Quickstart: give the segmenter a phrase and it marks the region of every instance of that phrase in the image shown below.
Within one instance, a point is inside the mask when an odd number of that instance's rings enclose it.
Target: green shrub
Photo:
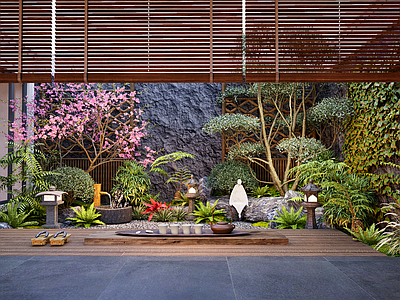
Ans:
[[[269,222],[255,222],[257,223],[252,223],[252,226],[259,227],[267,227],[265,228],[269,227]]]
[[[96,219],[102,215],[95,210],[94,205],[94,203],[92,203],[89,208],[85,209],[84,205],[79,209],[72,208],[76,214],[76,217],[66,219],[71,220],[76,224],[75,227],[83,226],[86,228],[88,228],[93,225],[105,225],[105,223],[99,220]]]
[[[224,190],[230,193],[235,185],[237,184],[238,179],[241,179],[243,187],[247,190],[251,190],[255,189],[258,185],[258,181],[253,177],[250,168],[246,164],[236,161],[226,161],[215,166],[212,170],[208,178],[207,184],[211,187],[215,189]]]
[[[144,166],[134,161],[124,161],[123,166],[120,166],[117,171],[114,179],[113,179],[116,183],[111,192],[113,194],[117,189],[122,188],[125,199],[137,207],[142,201],[143,196],[147,193],[151,183],[149,177],[148,173],[144,170]]]
[[[75,167],[62,167],[53,171],[55,174],[47,177],[49,184],[55,186],[57,190],[66,192],[68,193],[63,195],[63,199],[66,207],[69,207],[75,200],[77,198],[87,203],[93,202],[94,194],[94,185],[95,183],[91,176],[83,170]]]

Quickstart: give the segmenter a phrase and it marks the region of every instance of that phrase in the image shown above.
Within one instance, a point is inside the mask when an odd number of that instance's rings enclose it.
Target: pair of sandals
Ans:
[[[53,235],[48,233],[50,232],[46,231],[41,231],[34,237],[36,238],[31,239],[32,243],[32,245],[45,245],[50,241],[51,246],[56,245],[64,245],[65,242],[68,242],[68,240],[71,235],[66,233],[68,232],[64,231],[60,231]]]

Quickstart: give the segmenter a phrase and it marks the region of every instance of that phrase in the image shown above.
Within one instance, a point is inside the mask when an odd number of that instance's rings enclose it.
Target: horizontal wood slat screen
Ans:
[[[272,81],[290,82],[365,81],[400,81],[400,0],[246,0],[244,23],[242,23],[242,0],[55,0],[55,25],[52,26],[52,0],[1,0],[0,5],[0,82],[51,82],[52,67],[55,67],[54,81],[63,82],[242,82],[245,68],[245,82]],[[243,24],[246,29],[246,55],[242,54]],[[55,49],[52,51],[52,30],[54,30]]]
[[[342,78],[351,81],[378,81],[387,79],[395,81],[400,80],[400,5],[399,1],[349,0],[334,1],[330,0],[307,0],[303,1],[285,0],[278,0],[279,18],[279,48],[275,49],[275,15],[273,11],[276,1],[254,0],[247,0],[247,9],[246,43],[248,44],[246,56],[247,67],[246,82],[261,81],[271,81],[275,76],[275,66],[279,63],[279,82],[290,82],[310,80],[310,72],[313,81],[338,81]],[[279,56],[275,62],[275,54]]]
[[[106,164],[102,165],[96,168],[96,169],[89,173],[92,177],[96,183],[102,183],[102,191],[110,192],[112,188],[115,183],[112,179],[114,178],[119,166],[123,165],[123,160],[116,160]],[[70,159],[64,159],[63,162],[64,166],[76,167],[85,170],[89,167],[89,163],[87,159],[72,158]],[[282,179],[284,174],[285,166],[286,168],[287,159],[283,158],[274,158],[273,161],[279,177]],[[263,168],[255,164],[251,166],[256,173],[258,179],[265,181],[272,181],[271,177]]]

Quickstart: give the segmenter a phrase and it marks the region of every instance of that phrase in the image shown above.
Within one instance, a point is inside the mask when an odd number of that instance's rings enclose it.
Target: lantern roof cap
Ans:
[[[65,193],[67,192],[60,191],[56,191],[54,186],[51,186],[48,191],[41,192],[35,195],[36,197],[45,195],[49,195],[60,196]]]
[[[319,192],[323,190],[324,189],[319,188],[317,185],[313,184],[313,180],[311,179],[310,179],[308,184],[302,188],[300,190],[304,192],[305,191],[312,191]]]

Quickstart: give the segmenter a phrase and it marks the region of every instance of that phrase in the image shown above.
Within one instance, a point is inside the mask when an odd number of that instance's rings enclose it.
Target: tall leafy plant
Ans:
[[[151,165],[150,172],[155,172],[164,176],[168,178],[165,183],[172,183],[175,189],[175,198],[180,198],[181,188],[182,190],[182,184],[186,181],[190,179],[192,174],[190,172],[185,166],[180,167],[177,162],[185,158],[190,158],[194,159],[196,157],[191,154],[179,151],[172,153],[157,158]],[[165,168],[165,165],[168,165],[172,167],[172,172],[168,172]]]
[[[118,168],[114,179],[113,179],[116,183],[111,192],[114,194],[117,189],[121,189],[126,200],[133,204],[134,206],[138,206],[143,202],[143,198],[147,193],[151,185],[148,173],[144,170],[144,166],[134,161],[124,161],[124,164]]]

